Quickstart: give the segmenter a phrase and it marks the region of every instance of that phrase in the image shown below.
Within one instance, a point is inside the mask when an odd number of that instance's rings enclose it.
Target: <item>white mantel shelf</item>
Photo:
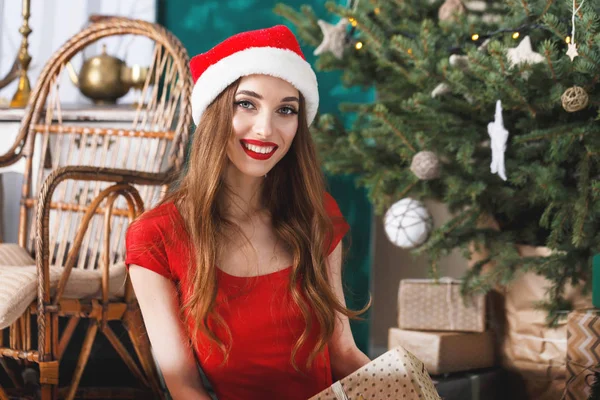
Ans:
[[[103,105],[77,104],[61,104],[62,117],[64,121],[123,121],[130,122],[135,118],[136,108],[131,104]],[[25,113],[25,109],[0,107],[0,121],[21,121]]]

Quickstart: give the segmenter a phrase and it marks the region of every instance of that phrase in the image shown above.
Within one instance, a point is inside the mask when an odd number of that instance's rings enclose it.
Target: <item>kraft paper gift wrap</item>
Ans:
[[[560,320],[555,328],[548,328],[546,321],[546,312],[535,307],[536,302],[546,299],[546,294],[550,283],[543,277],[530,273],[526,273],[516,280],[504,292],[505,320],[506,326],[502,346],[503,366],[509,369],[517,370],[525,380],[531,398],[542,400],[553,400],[560,399],[565,388],[566,377],[567,341],[567,323],[565,319]],[[565,292],[565,297],[577,308],[587,308],[591,304],[590,299],[582,296],[579,291],[568,287]],[[529,254],[526,247],[522,246],[518,249],[523,256]],[[533,254],[538,254],[542,248],[534,248]]]
[[[552,284],[542,276],[529,272],[520,275],[506,287],[497,287],[490,297],[491,309],[494,310],[489,319],[493,329],[498,333],[498,344],[501,363],[504,368],[518,373],[526,387],[530,399],[541,400],[560,400],[565,389],[566,375],[567,340],[567,324],[565,320],[560,320],[555,328],[549,328],[546,323],[547,312],[536,307],[537,303],[548,300],[548,292]],[[563,297],[572,305],[573,309],[583,309],[591,307],[591,296],[584,295],[579,288],[566,285]],[[546,247],[523,245],[514,246],[521,257],[548,257],[555,251]],[[483,246],[471,246],[470,268],[478,262],[490,259],[491,253]],[[499,226],[495,220],[489,216],[480,220],[479,227],[500,230]],[[482,273],[492,273],[496,264],[493,259],[482,268]]]
[[[493,293],[491,305],[494,312],[489,319],[494,330],[500,333],[498,346],[502,366],[508,370],[518,372],[525,385],[530,398],[538,400],[560,400],[565,389],[567,346],[567,322],[562,318],[554,328],[548,327],[546,321],[547,313],[535,306],[541,301],[547,301],[547,294],[552,284],[543,277],[532,273],[523,273],[506,287],[500,287]],[[565,299],[577,310],[591,307],[591,296],[584,296],[580,289],[567,285],[563,294]],[[515,246],[521,257],[546,257],[552,254],[552,250],[546,247],[538,247],[523,245]],[[473,252],[469,263],[472,265],[489,257],[489,253],[485,248]],[[492,261],[482,268],[484,272],[493,272],[494,262]]]
[[[600,310],[596,309],[590,309],[588,310],[577,310],[569,314],[567,325],[567,378],[564,398],[568,400],[588,399],[591,393],[591,386],[594,381],[595,372],[599,372],[600,360]]]
[[[399,290],[399,313],[398,326],[402,329],[418,330],[447,331],[484,332],[486,314],[485,299],[484,295],[471,296],[467,298],[463,298],[460,293],[460,281],[448,278],[443,278],[437,281],[430,279],[407,279],[401,280]]]
[[[405,349],[399,347],[385,353],[340,381],[335,382],[331,387],[312,397],[308,400],[369,400],[373,399],[380,400],[386,399],[419,400],[441,400],[423,363]]]
[[[495,365],[494,338],[492,332],[474,333],[452,332],[427,332],[403,330],[396,328],[390,328],[388,335],[388,348],[399,346],[404,347],[422,361],[429,372],[435,375],[490,367]]]

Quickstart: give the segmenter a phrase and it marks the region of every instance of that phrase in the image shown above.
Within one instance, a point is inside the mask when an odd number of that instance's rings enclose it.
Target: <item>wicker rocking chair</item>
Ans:
[[[190,98],[192,81],[187,68],[188,56],[178,39],[156,24],[117,17],[98,18],[61,47],[47,63],[33,92],[15,144],[7,154],[0,156],[0,168],[24,158],[26,166],[21,200],[18,244],[0,244],[0,363],[14,384],[14,388],[0,388],[0,400],[8,400],[8,394],[23,387],[15,368],[39,368],[41,398],[45,400],[61,398],[72,399],[85,393],[79,384],[97,332],[104,335],[145,390],[144,398],[164,396],[134,293],[123,263],[125,231],[130,221],[162,197],[169,182],[182,168],[191,120]],[[154,44],[153,60],[133,119],[124,126],[90,127],[84,122],[70,126],[63,123],[58,84],[65,73],[65,64],[89,44],[113,35],[136,35],[148,37]],[[58,382],[60,361],[78,324],[86,322],[87,330],[71,382]],[[121,321],[136,355],[130,354],[108,321]],[[96,391],[94,398],[120,398],[124,393],[108,389],[104,396]],[[140,392],[129,389],[128,399]],[[65,326],[59,330],[59,318]]]

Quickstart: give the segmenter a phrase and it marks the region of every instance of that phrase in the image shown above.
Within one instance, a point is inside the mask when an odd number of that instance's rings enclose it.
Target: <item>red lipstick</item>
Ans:
[[[273,143],[269,142],[264,142],[256,140],[245,139],[240,140],[241,146],[245,153],[252,158],[258,160],[266,160],[272,157],[272,155],[277,151],[277,145]],[[262,153],[254,151],[246,147],[246,144],[259,147],[272,147],[272,150],[268,153]]]

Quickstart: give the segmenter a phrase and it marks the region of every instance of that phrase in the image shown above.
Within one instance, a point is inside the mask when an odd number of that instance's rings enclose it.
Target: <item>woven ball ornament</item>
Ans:
[[[421,151],[416,154],[413,158],[411,164],[410,169],[419,179],[424,180],[430,180],[438,178],[440,173],[440,163],[438,158],[436,154],[430,151]]]
[[[587,107],[589,98],[585,90],[581,87],[577,86],[573,86],[565,91],[561,97],[562,105],[564,109],[568,112],[576,112],[581,110]]]
[[[452,19],[456,15],[464,14],[467,10],[461,0],[446,0],[438,10],[438,17],[440,21],[446,21]]]
[[[397,246],[406,249],[410,249],[415,248],[425,243],[433,227],[433,222],[429,212],[422,202],[411,198],[405,198],[391,205],[384,217],[384,229],[389,240]]]

